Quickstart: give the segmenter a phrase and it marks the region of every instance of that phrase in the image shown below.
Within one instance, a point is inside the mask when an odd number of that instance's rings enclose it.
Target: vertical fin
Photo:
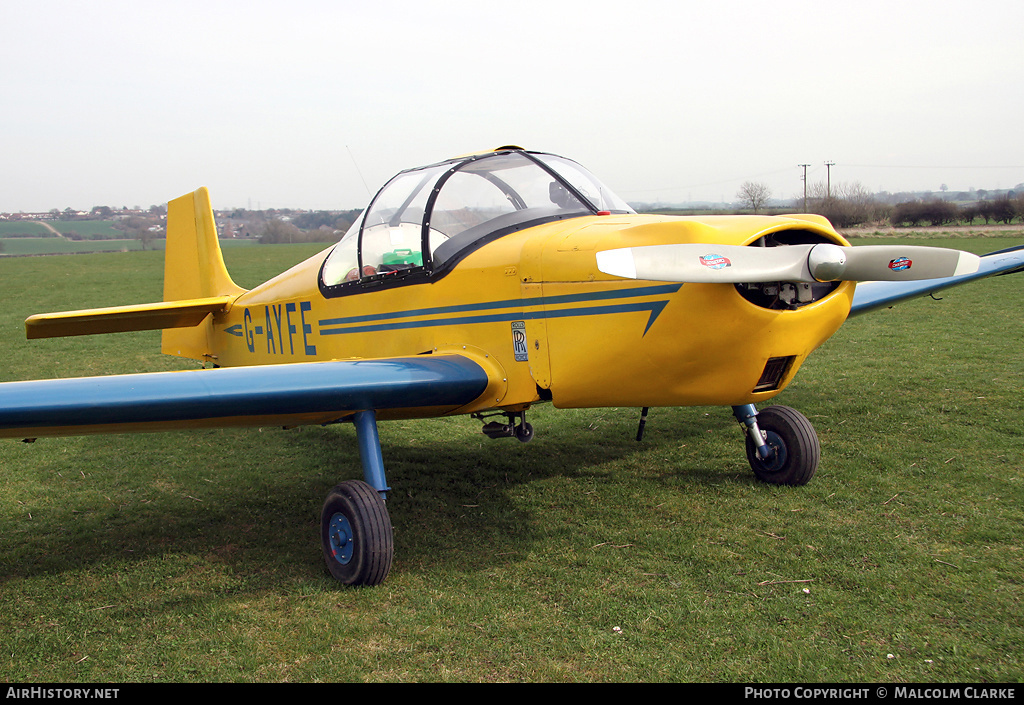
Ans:
[[[233,282],[225,266],[219,243],[208,191],[205,187],[168,202],[164,281],[164,301],[176,301],[221,296],[236,296],[246,291]],[[212,343],[212,316],[208,316],[198,327],[165,329],[162,336],[162,353],[201,360],[206,360],[215,355]]]

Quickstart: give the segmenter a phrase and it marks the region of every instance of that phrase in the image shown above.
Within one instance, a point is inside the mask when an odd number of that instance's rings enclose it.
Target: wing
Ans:
[[[883,281],[864,282],[857,285],[850,314],[851,317],[880,308],[891,306],[896,303],[907,299],[922,296],[982,278],[1000,274],[1007,274],[1024,271],[1024,245],[983,255],[977,271],[970,274],[933,279],[901,282]]]
[[[26,438],[204,427],[321,424],[345,420],[358,410],[383,410],[381,417],[437,416],[452,412],[480,397],[488,387],[488,373],[472,359],[458,355],[427,355],[388,359],[334,361],[48,380],[0,383],[0,437]]]

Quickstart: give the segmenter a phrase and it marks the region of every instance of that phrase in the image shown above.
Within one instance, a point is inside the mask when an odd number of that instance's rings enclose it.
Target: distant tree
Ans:
[[[991,202],[992,206],[991,214],[994,219],[1005,224],[1009,224],[1017,214],[1015,207],[1015,201],[1007,196],[1002,196]]]
[[[293,224],[274,218],[266,223],[259,236],[259,240],[261,244],[273,244],[303,242],[303,232]]]
[[[955,204],[937,199],[923,201],[913,201],[897,204],[893,211],[891,218],[892,224],[896,226],[907,225],[918,225],[925,222],[933,226],[939,226],[954,222],[960,217],[959,210]]]
[[[931,225],[938,226],[956,222],[958,215],[958,209],[956,205],[946,201],[936,199],[926,203],[927,207],[927,217]]]
[[[154,232],[147,227],[143,227],[137,231],[135,239],[139,240],[142,249],[147,250],[154,237]]]
[[[325,211],[314,211],[310,212],[304,212],[293,216],[292,221],[295,226],[303,230],[313,230],[325,225],[332,225],[336,219],[335,214]]]
[[[359,209],[344,211],[333,224],[334,229],[346,232],[352,224],[361,213]]]
[[[867,222],[884,219],[889,208],[881,203],[859,182],[833,184],[830,190],[824,182],[808,185],[808,211],[825,216],[835,227],[844,228]]]
[[[962,224],[966,225],[970,225],[979,214],[979,208],[974,204],[966,204],[959,207],[957,221]]]
[[[899,203],[894,208],[890,220],[893,225],[898,227],[904,225],[918,225],[924,220],[922,201],[909,201]]]
[[[151,228],[155,225],[155,222],[142,217],[133,215],[119,222],[115,227],[123,231],[126,238],[139,240],[143,250],[146,250],[151,242],[155,238],[156,234]]]
[[[755,214],[762,208],[763,208],[771,197],[771,190],[766,184],[759,182],[753,182],[747,181],[742,184],[737,194],[737,198],[747,207],[753,210]]]
[[[982,217],[984,220],[986,225],[989,224],[992,215],[991,202],[983,200],[980,200],[973,206],[973,210],[976,217]]]

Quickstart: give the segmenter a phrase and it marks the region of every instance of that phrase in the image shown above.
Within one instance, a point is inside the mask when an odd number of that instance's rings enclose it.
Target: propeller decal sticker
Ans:
[[[698,257],[701,264],[712,269],[722,269],[727,267],[731,267],[731,262],[728,258],[715,254],[710,254]]]

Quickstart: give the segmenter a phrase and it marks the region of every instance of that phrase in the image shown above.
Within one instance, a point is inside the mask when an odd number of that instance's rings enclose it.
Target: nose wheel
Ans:
[[[747,426],[746,453],[748,461],[757,478],[767,483],[797,486],[807,484],[815,474],[820,458],[820,444],[813,426],[806,417],[794,409],[784,406],[770,406],[758,412],[751,406],[734,408],[735,415]]]

